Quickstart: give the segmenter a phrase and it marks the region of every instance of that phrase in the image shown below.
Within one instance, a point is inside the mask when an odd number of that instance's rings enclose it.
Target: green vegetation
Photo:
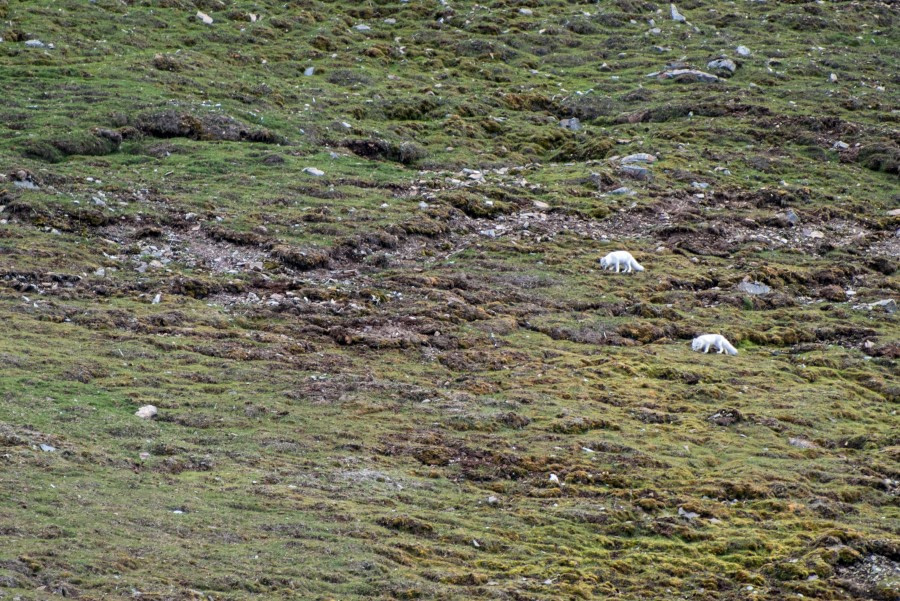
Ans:
[[[879,2],[689,0],[677,4],[688,23],[673,22],[668,4],[649,2],[341,0],[0,0],[0,314],[5,325],[0,349],[0,599],[518,599],[900,599],[900,311],[900,189],[899,7]],[[737,63],[714,83],[646,76],[670,68],[700,69],[721,56]],[[631,251],[647,271],[623,276],[600,271],[597,259],[618,248]],[[690,339],[702,333],[722,333],[740,349],[737,357],[691,353]],[[649,175],[623,170],[622,156],[650,152]],[[155,421],[133,415],[146,403],[160,408]],[[746,292],[749,281],[768,285],[765,295]]]

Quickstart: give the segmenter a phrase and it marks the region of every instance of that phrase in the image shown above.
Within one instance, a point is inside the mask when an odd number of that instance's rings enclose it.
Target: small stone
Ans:
[[[313,167],[307,167],[302,170],[303,172],[316,177],[320,177],[325,175],[325,172],[317,168]]]
[[[189,212],[184,215],[184,219],[189,222],[191,222],[196,220],[198,216],[197,214],[193,212]]]
[[[387,24],[392,25],[397,23],[397,20],[394,18],[387,18],[382,21]]]
[[[142,419],[151,419],[155,418],[158,414],[158,410],[156,406],[152,405],[146,405],[139,408],[135,413],[136,416]]]
[[[838,78],[836,74],[835,73],[831,73],[829,77],[830,82],[834,83],[837,82]]]
[[[624,164],[637,163],[654,163],[657,159],[657,157],[651,154],[647,153],[636,153],[624,157],[619,161]]]
[[[785,216],[787,220],[791,226],[795,226],[800,223],[800,219],[798,215],[791,209],[786,212]]]
[[[681,506],[678,509],[678,515],[686,519],[691,520],[699,517],[699,513],[684,510]]]
[[[609,194],[616,195],[630,195],[634,193],[630,188],[624,186],[615,189],[609,192]]]
[[[550,474],[549,479],[550,482],[557,485],[561,486],[561,482],[556,474]]]
[[[824,236],[826,235],[822,232],[817,230],[810,230],[805,232],[805,235],[810,238],[819,239],[826,237]]]
[[[40,449],[45,452],[55,452],[56,448],[50,445],[41,443],[43,444],[39,444]]]
[[[101,277],[105,277],[106,273],[106,272],[105,268],[101,267],[94,272],[95,277],[96,276]]]
[[[745,46],[741,45],[736,48],[736,52],[741,56],[745,57],[750,56],[751,52],[750,49]]]
[[[623,165],[620,169],[623,174],[635,179],[644,180],[649,180],[651,177],[651,171],[645,167],[637,165]]]
[[[304,71],[304,76],[312,76],[315,72],[315,68],[313,67],[307,67]]]
[[[696,181],[691,183],[692,187],[705,190],[706,189],[710,186],[710,184],[705,182],[698,182]]]
[[[519,8],[519,13],[525,16],[529,16],[533,15],[533,11],[531,9],[527,8]]]
[[[574,118],[560,120],[559,125],[564,128],[573,131],[577,131],[581,130],[581,124],[578,118],[572,117]]]
[[[19,180],[13,181],[13,185],[18,188],[25,189],[29,189],[33,190],[39,188],[33,181],[27,179],[23,180]]]
[[[710,69],[727,71],[733,74],[736,70],[737,66],[735,62],[729,59],[725,58],[721,58],[710,61],[706,66]]]
[[[888,313],[892,314],[896,312],[898,307],[896,300],[892,299],[885,299],[869,304],[868,306],[870,309],[875,308],[881,308]]]
[[[836,141],[833,146],[832,148],[835,150],[844,151],[842,150],[847,150],[851,147],[848,143],[841,141]]]
[[[488,229],[486,230],[480,230],[479,233],[480,235],[491,238],[496,238],[497,236],[497,231],[494,229]]]
[[[499,505],[499,500],[496,496],[490,495],[487,500],[488,504],[494,506]]]
[[[677,79],[680,81],[692,83],[694,82],[711,83],[720,81],[720,78],[715,75],[697,70],[693,69],[673,69],[661,72],[653,73],[647,76],[653,76],[662,79]]]
[[[678,22],[686,22],[686,18],[679,12],[675,4],[670,4],[670,12],[672,20]]]
[[[160,304],[161,300],[161,293],[157,293],[152,300],[150,303],[155,305]]]
[[[42,48],[46,47],[46,43],[45,45],[42,41],[35,39],[31,39],[33,40],[29,40],[25,41],[25,46],[33,48]]]
[[[214,22],[212,17],[211,17],[207,14],[200,11],[196,12],[196,17],[204,23],[207,24],[211,24]]]
[[[145,461],[151,457],[150,453],[148,452],[142,452],[139,454],[139,458],[143,461]]]
[[[789,444],[798,448],[807,449],[815,449],[819,446],[808,440],[800,438],[789,438]]]
[[[737,285],[738,290],[753,295],[758,295],[767,294],[772,291],[771,287],[759,282],[750,282],[744,281]]]
[[[363,24],[359,24],[353,27],[357,30],[360,31],[370,31],[371,27],[367,25]]]
[[[533,205],[535,208],[545,210],[550,208],[550,205],[544,202],[535,200],[534,202],[533,200]]]

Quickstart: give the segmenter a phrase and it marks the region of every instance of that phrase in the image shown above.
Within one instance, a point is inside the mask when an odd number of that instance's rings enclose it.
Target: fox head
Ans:
[[[645,271],[644,267],[639,264],[638,264],[635,262],[633,269],[636,271],[642,272]]]
[[[699,339],[694,339],[692,342],[692,349],[695,350],[702,348],[703,344]]]
[[[600,259],[600,266],[604,268],[609,266],[610,262],[607,257],[604,257]]]

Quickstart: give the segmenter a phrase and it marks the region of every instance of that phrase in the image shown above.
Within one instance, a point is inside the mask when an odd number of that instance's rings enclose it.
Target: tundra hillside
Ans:
[[[723,0],[577,2],[560,0],[0,0],[0,498],[0,599],[244,600],[900,599],[900,311],[900,144],[900,5],[890,2]],[[646,271],[619,274],[601,269],[598,259],[615,250],[629,250]],[[693,337],[721,333],[740,350],[736,356],[692,352]],[[159,408],[155,420],[134,415],[145,404]]]

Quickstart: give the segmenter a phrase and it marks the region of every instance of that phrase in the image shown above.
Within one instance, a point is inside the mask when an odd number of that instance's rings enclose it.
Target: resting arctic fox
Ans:
[[[625,251],[615,251],[608,254],[600,260],[600,264],[603,269],[609,269],[615,266],[616,273],[620,273],[620,265],[624,265],[624,272],[629,273],[633,271],[644,271],[644,267],[639,264],[629,252]]]
[[[696,351],[702,350],[706,354],[712,346],[718,349],[718,354],[727,353],[734,356],[738,354],[737,349],[729,343],[729,342],[724,336],[717,334],[707,334],[696,337],[692,342],[692,349]]]

